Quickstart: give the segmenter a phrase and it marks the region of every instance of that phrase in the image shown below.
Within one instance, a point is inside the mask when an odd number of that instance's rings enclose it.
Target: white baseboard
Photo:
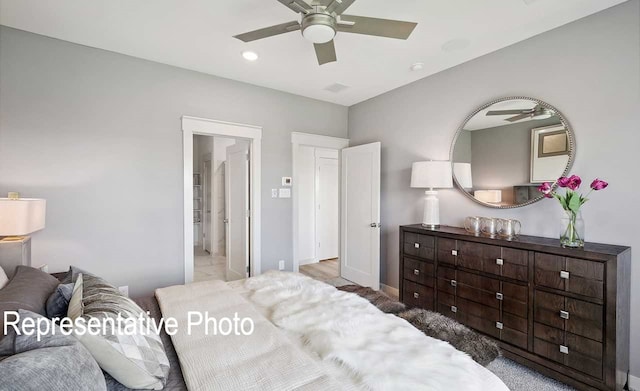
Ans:
[[[640,391],[640,378],[632,375],[629,375],[629,389],[632,391]]]
[[[384,284],[380,284],[381,290],[388,295],[398,298],[399,296],[399,291],[398,289]]]

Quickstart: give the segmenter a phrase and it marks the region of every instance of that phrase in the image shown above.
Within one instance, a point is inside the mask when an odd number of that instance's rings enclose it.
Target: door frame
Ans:
[[[299,174],[297,167],[299,163],[300,149],[301,146],[306,146],[320,148],[340,150],[349,146],[349,139],[298,132],[291,132],[292,154],[292,182],[293,222],[292,238],[293,248],[293,258],[292,263],[294,272],[299,272],[298,245],[298,239],[297,235],[298,231],[299,198],[297,196],[297,186]],[[339,165],[339,173],[341,173],[341,158],[339,153],[338,163]],[[339,193],[341,191],[339,183]]]
[[[183,134],[183,179],[184,183],[183,204],[184,277],[185,283],[193,282],[194,266],[193,239],[193,135],[200,135],[230,137],[244,139],[250,142],[250,247],[249,251],[250,261],[250,276],[258,276],[261,272],[261,200],[260,196],[261,186],[261,147],[262,127],[188,116],[181,116],[181,126]]]
[[[212,170],[213,164],[213,153],[208,153],[204,155],[203,163],[201,180],[203,184],[202,188],[203,190],[203,222],[202,226],[203,236],[203,250],[207,252],[206,246],[207,240],[209,243],[209,247],[213,250],[212,234],[214,221],[212,217],[207,229],[205,229],[206,225],[207,203],[207,199],[206,192],[208,187],[211,194],[211,208],[213,205],[213,174]],[[207,160],[209,163],[209,171],[206,170]],[[209,251],[210,255],[213,255],[211,251]],[[204,174],[209,173],[208,177]]]

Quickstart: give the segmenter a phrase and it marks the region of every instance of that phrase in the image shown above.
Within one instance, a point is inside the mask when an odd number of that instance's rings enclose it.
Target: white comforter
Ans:
[[[447,343],[426,336],[401,318],[381,312],[367,301],[354,294],[339,291],[334,287],[298,274],[279,272],[270,272],[249,279],[241,286],[215,281],[158,289],[156,294],[164,317],[175,317],[179,322],[179,332],[171,338],[178,354],[186,384],[190,390],[328,390],[359,389],[382,390],[504,391],[509,390],[496,376]],[[205,335],[204,330],[196,328],[190,336],[186,331],[186,311],[207,311],[210,317],[232,316],[237,311],[240,317],[248,316],[255,320],[255,333],[251,336],[223,336]]]
[[[269,272],[260,276],[248,279],[244,287],[250,291],[249,298],[257,305],[265,308],[271,321],[282,329],[298,334],[308,348],[317,353],[323,361],[329,361],[346,367],[368,388],[375,390],[457,390],[500,391],[509,389],[495,375],[471,359],[468,355],[457,350],[448,343],[428,337],[404,320],[394,315],[382,313],[366,300],[354,294],[340,291],[334,287],[298,274],[277,272]]]

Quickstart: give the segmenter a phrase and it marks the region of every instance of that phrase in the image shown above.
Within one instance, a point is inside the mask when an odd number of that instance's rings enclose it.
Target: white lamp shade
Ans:
[[[416,162],[412,164],[411,187],[414,188],[428,188],[432,189],[437,188],[449,188],[453,187],[451,161],[424,161],[422,162]]]
[[[477,200],[488,203],[500,203],[502,200],[502,192],[499,190],[478,190],[474,192],[474,196]]]
[[[0,236],[20,236],[27,235],[42,229],[45,227],[45,222],[46,200],[42,199],[24,199],[26,198],[16,199],[0,198]]]
[[[472,178],[471,163],[453,163],[453,172],[456,179],[459,185],[463,188],[473,188],[472,182]]]

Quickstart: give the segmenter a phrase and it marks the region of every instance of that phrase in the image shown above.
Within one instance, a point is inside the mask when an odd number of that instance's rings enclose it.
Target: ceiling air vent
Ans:
[[[323,90],[329,91],[335,93],[339,93],[351,87],[339,83],[335,83],[333,84],[328,86]]]

